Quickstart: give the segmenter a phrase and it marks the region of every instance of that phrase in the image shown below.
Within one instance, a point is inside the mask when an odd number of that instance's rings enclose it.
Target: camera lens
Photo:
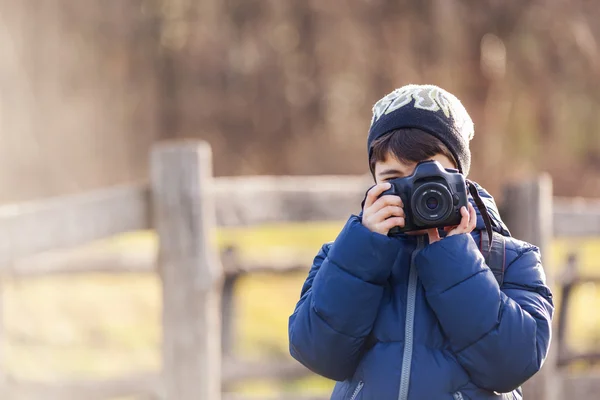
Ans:
[[[433,197],[429,197],[426,201],[426,205],[430,210],[434,210],[438,207],[439,203],[437,199],[436,198],[432,196]]]
[[[453,198],[448,188],[444,185],[438,182],[427,182],[415,188],[411,200],[411,206],[416,224],[422,226],[433,226],[438,223],[446,220],[452,211],[453,207]]]

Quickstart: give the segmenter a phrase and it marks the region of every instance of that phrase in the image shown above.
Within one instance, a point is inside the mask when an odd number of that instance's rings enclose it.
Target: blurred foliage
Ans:
[[[339,2],[255,0],[154,1],[162,14],[166,62],[161,82],[171,82],[172,107],[167,131],[179,136],[198,136],[208,139],[214,147],[217,174],[275,174],[366,173],[365,141],[372,103],[394,88],[407,83],[436,83],[460,96],[476,122],[476,137],[471,146],[475,157],[471,175],[496,191],[504,181],[543,170],[553,173],[557,193],[564,195],[600,195],[600,116],[596,111],[600,103],[600,56],[598,52],[600,5],[584,0],[563,1],[425,0],[347,0],[341,8]]]
[[[557,194],[600,196],[600,73],[600,4],[585,0],[500,0],[354,0],[326,2],[317,0],[49,0],[42,3],[0,0],[0,72],[1,76],[0,105],[0,184],[11,189],[0,193],[0,203],[84,190],[143,178],[147,175],[148,151],[155,139],[199,136],[212,143],[216,175],[367,173],[365,142],[373,102],[397,87],[407,83],[436,83],[461,97],[475,120],[472,176],[497,194],[501,183],[544,170],[553,173]]]

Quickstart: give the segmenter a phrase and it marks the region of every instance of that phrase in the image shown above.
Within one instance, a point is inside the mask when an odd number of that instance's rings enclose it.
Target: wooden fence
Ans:
[[[280,260],[267,265],[241,264],[232,250],[219,255],[213,238],[216,226],[240,226],[282,221],[341,220],[355,212],[370,182],[369,178],[348,176],[212,178],[211,150],[204,142],[180,141],[161,144],[155,147],[151,156],[151,183],[113,188],[87,194],[0,207],[0,273],[4,276],[27,276],[97,272],[116,273],[138,271],[159,272],[162,281],[163,313],[162,374],[145,373],[106,381],[61,382],[54,384],[18,381],[4,375],[0,387],[0,398],[53,399],[100,399],[129,395],[166,400],[221,399],[240,400],[242,396],[222,395],[222,388],[230,383],[246,379],[267,378],[294,379],[309,372],[293,361],[254,363],[232,358],[228,352],[221,352],[223,340],[226,350],[231,341],[231,298],[235,279],[239,274],[260,270],[283,271],[309,267],[294,260]],[[508,224],[515,236],[539,245],[545,256],[553,232],[563,236],[600,235],[600,201],[553,199],[550,178],[543,178],[508,187],[502,209]],[[525,387],[528,400],[562,399],[567,392],[570,398],[591,399],[600,389],[600,377],[592,375],[570,375],[557,368],[566,363],[564,347],[564,319],[557,335],[559,342],[541,373]],[[159,237],[159,254],[81,253],[72,249],[91,241],[125,232],[155,228]],[[568,287],[587,279],[573,273],[565,283],[563,302],[568,303]],[[285,396],[289,400],[317,398]]]

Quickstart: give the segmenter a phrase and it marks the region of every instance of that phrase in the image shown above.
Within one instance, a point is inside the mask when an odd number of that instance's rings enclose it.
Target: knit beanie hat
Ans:
[[[368,151],[370,157],[373,142],[378,138],[387,133],[400,128],[417,128],[434,136],[444,143],[453,155],[458,163],[458,168],[466,177],[469,173],[471,158],[469,143],[474,135],[474,125],[465,108],[455,96],[445,90],[433,85],[415,85],[411,84],[395,90],[377,102],[373,108],[373,116],[368,137]]]

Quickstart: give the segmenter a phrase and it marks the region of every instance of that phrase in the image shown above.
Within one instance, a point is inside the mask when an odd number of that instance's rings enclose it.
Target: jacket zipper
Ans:
[[[455,392],[453,396],[454,398],[454,400],[464,400],[464,397],[461,392]]]
[[[412,359],[414,334],[414,323],[417,283],[418,279],[415,263],[416,256],[423,246],[424,236],[417,236],[417,247],[411,256],[408,287],[407,294],[406,317],[405,324],[405,344],[402,362],[400,385],[398,400],[408,400],[408,394],[410,379]]]
[[[354,391],[351,397],[350,396],[350,400],[356,400],[357,397],[360,393],[364,385],[364,381],[360,381]]]

